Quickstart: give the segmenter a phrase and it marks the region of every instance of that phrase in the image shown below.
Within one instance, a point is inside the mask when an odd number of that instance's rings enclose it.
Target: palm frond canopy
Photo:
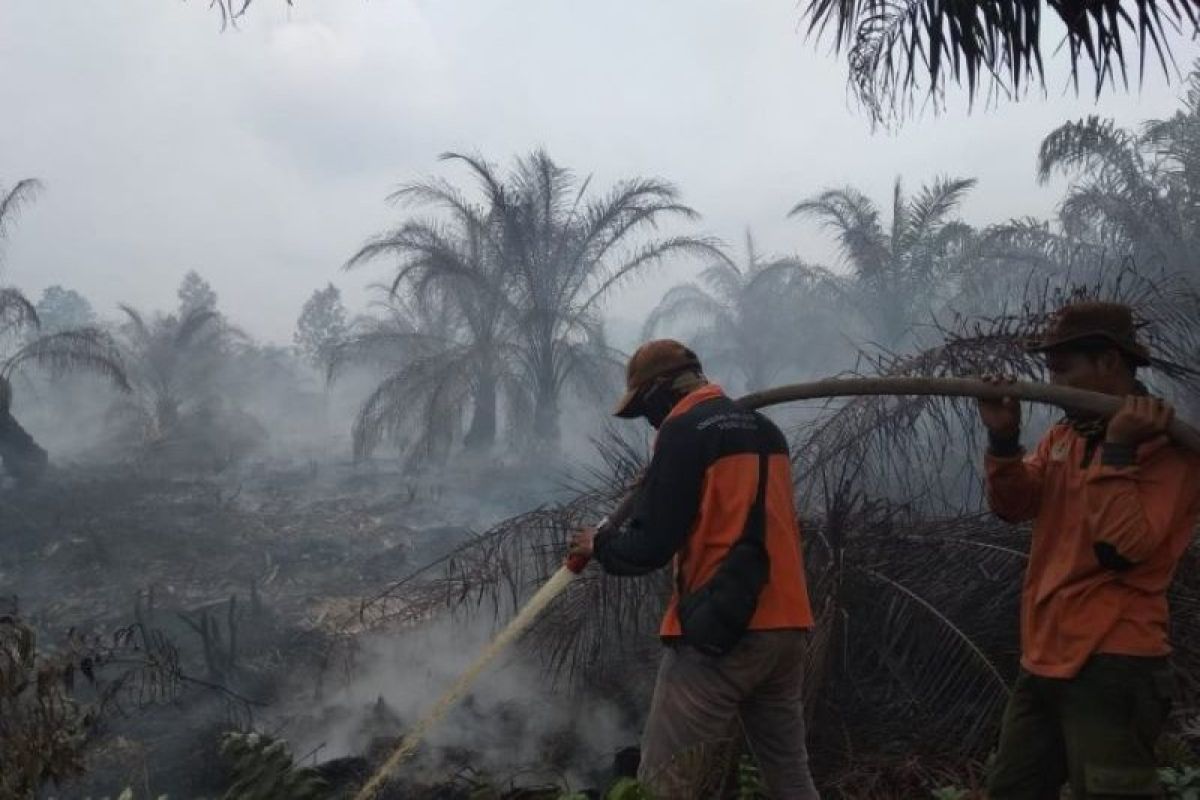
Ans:
[[[121,353],[108,333],[96,327],[62,331],[34,338],[0,363],[0,378],[7,378],[29,363],[55,373],[78,372],[89,372],[108,379],[122,392],[130,391],[130,385]]]
[[[589,397],[603,391],[616,375],[617,355],[606,346],[598,320],[601,303],[619,286],[669,258],[695,256],[719,260],[725,258],[714,241],[703,237],[659,234],[659,227],[672,221],[691,222],[697,213],[680,201],[677,189],[665,181],[643,177],[619,181],[606,192],[591,192],[591,178],[580,178],[540,149],[514,160],[507,171],[471,153],[445,153],[442,159],[465,167],[475,188],[469,194],[441,178],[405,184],[391,196],[396,203],[427,208],[441,215],[435,219],[409,218],[391,231],[370,241],[346,264],[349,269],[385,256],[396,259],[390,287],[394,296],[406,292],[419,302],[446,302],[461,323],[461,342],[481,357],[475,409],[495,408],[494,387],[523,384],[532,400],[533,413],[525,416],[537,435],[526,441],[552,445],[557,441],[561,397],[569,388]],[[523,406],[524,397],[513,396],[508,408]]]
[[[752,391],[763,387],[783,373],[796,370],[807,371],[822,354],[811,346],[812,329],[832,330],[831,316],[836,314],[841,300],[841,282],[831,273],[793,258],[761,257],[751,235],[747,233],[743,264],[724,258],[701,271],[698,282],[681,283],[668,290],[646,319],[642,334],[647,340],[665,332],[686,339],[701,356],[711,376],[724,378],[735,376],[736,384]]]
[[[31,328],[36,329],[40,327],[40,321],[36,308],[20,290],[10,287],[2,287],[0,291],[0,336]]]
[[[185,426],[217,398],[221,366],[229,352],[227,347],[244,335],[227,324],[219,313],[207,308],[195,308],[176,314],[146,315],[127,305],[119,306],[126,319],[119,329],[120,352],[128,370],[132,391],[130,396],[117,404],[114,414],[137,422],[141,431],[136,437],[158,443],[175,438]]]
[[[1200,124],[1200,62],[1188,77],[1188,90],[1177,113],[1166,120],[1152,120],[1137,130],[1120,128],[1112,120],[1091,116],[1061,125],[1044,138],[1038,154],[1038,176],[1043,182],[1055,175],[1064,175],[1072,181],[1059,210],[1059,223],[1071,238],[1109,249],[1114,257],[1129,258],[1143,269],[1164,269],[1173,273],[1197,275],[1194,255],[1200,242]]]
[[[6,191],[0,191],[0,234],[1,239],[7,234],[7,226],[23,206],[31,202],[42,188],[42,184],[37,179],[22,179]]]
[[[852,273],[841,295],[853,304],[881,342],[894,343],[909,335],[922,316],[935,314],[969,264],[964,256],[970,253],[974,230],[952,217],[968,192],[976,185],[975,179],[940,177],[922,187],[914,197],[906,193],[899,178],[893,186],[890,225],[885,225],[878,204],[854,187],[825,190],[793,206],[788,216],[814,219],[837,237],[842,257]]]
[[[1149,57],[1169,76],[1174,61],[1168,37],[1178,31],[1185,37],[1200,32],[1200,2],[1194,0],[1057,0],[1047,3],[1031,0],[808,0],[803,13],[810,35],[831,37],[836,49],[847,52],[852,90],[876,121],[885,122],[906,116],[922,95],[940,104],[949,84],[965,87],[971,102],[986,88],[991,95],[1017,99],[1030,85],[1044,81],[1045,11],[1049,9],[1065,29],[1065,43],[1074,85],[1078,90],[1081,67],[1091,67],[1096,94],[1119,81],[1127,85],[1129,62],[1135,58],[1139,77],[1143,74]]]

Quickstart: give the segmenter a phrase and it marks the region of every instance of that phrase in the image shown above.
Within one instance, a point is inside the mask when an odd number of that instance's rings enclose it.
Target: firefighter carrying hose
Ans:
[[[697,755],[735,735],[739,717],[764,779],[776,800],[812,800],[818,797],[808,767],[801,687],[805,632],[813,623],[804,573],[786,438],[764,415],[742,409],[705,378],[697,355],[676,340],[655,340],[637,349],[627,367],[627,391],[616,411],[618,418],[644,418],[659,432],[630,523],[620,530],[585,529],[574,534],[571,552],[576,559],[592,557],[610,574],[637,577],[673,563],[674,588],[660,631],[665,648],[643,737],[639,778],[661,799],[693,798]]]
[[[1153,748],[1168,714],[1171,696],[1167,590],[1176,566],[1192,538],[1200,508],[1200,458],[1164,436],[1173,411],[1136,380],[1136,369],[1150,364],[1149,350],[1137,340],[1130,308],[1112,303],[1079,303],[1062,308],[1043,340],[1033,350],[1044,354],[1051,383],[1125,397],[1124,407],[1109,420],[1074,413],[1052,427],[1028,455],[1020,448],[1021,414],[1016,400],[980,401],[980,411],[990,439],[986,465],[988,499],[993,511],[1006,522],[1034,522],[1021,606],[1021,670],[1004,715],[999,748],[987,787],[991,800],[1057,800],[1063,783],[1069,783],[1073,799],[1161,797]]]

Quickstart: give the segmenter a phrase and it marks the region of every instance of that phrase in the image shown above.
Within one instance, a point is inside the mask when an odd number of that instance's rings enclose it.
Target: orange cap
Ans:
[[[648,341],[638,348],[628,362],[626,376],[627,390],[613,413],[618,417],[629,418],[638,416],[641,412],[636,407],[638,394],[655,379],[677,373],[689,368],[700,370],[700,361],[694,352],[678,341],[670,339]]]

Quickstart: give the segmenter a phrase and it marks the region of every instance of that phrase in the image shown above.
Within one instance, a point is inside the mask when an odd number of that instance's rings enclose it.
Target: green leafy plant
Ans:
[[[737,767],[737,800],[764,800],[769,796],[767,788],[763,780],[758,766],[750,754],[744,753],[739,759]]]
[[[116,800],[136,800],[136,795],[131,787],[125,787],[115,799]],[[156,797],[155,800],[169,800],[168,795],[163,794]],[[100,799],[103,800],[111,800],[106,796]],[[91,797],[84,799],[87,800],[91,800]]]
[[[262,734],[233,732],[223,735],[220,753],[233,761],[234,780],[224,796],[225,800],[267,800],[285,797],[295,800],[317,800],[328,796],[328,786],[314,770],[297,766],[284,742]]]
[[[1194,767],[1167,767],[1159,770],[1159,778],[1166,792],[1166,797],[1172,800],[1200,800],[1200,768]]]
[[[628,777],[622,777],[612,784],[604,796],[604,800],[652,800],[652,796],[646,788],[634,778]]]
[[[945,786],[934,790],[931,794],[932,800],[968,800],[970,794],[968,790],[959,787],[949,786]]]

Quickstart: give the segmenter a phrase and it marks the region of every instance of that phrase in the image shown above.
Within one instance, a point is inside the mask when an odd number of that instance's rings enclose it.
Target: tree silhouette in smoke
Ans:
[[[46,453],[12,415],[13,379],[29,367],[39,367],[56,373],[75,372],[92,372],[108,378],[120,389],[128,391],[129,387],[119,353],[108,334],[94,327],[82,327],[43,332],[37,309],[18,288],[0,286],[0,458],[7,472],[21,482],[37,480],[49,461]],[[24,179],[0,194],[0,239],[6,235],[8,226],[22,206],[32,200],[41,186],[35,179]]]
[[[506,173],[481,158],[451,152],[442,158],[465,165],[480,189],[477,198],[469,197],[448,181],[434,180],[405,185],[391,199],[437,209],[442,218],[411,218],[366,244],[348,263],[349,268],[383,256],[397,260],[391,292],[408,292],[415,303],[443,302],[454,315],[464,346],[442,372],[460,368],[472,380],[471,402],[478,419],[471,424],[485,443],[494,439],[497,386],[515,378],[523,389],[509,393],[510,404],[527,400],[532,412],[518,416],[531,431],[533,447],[555,450],[559,440],[562,399],[571,390],[592,398],[612,390],[620,357],[606,343],[599,309],[615,287],[674,256],[724,257],[711,240],[687,235],[661,236],[657,229],[671,221],[692,221],[698,214],[680,201],[677,188],[664,181],[647,178],[623,179],[602,196],[591,193],[591,179],[581,179],[540,150],[518,159]]]

